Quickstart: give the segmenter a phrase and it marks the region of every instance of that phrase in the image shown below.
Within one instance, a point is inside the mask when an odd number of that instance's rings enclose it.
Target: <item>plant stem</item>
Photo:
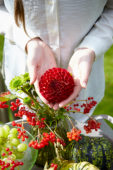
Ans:
[[[31,95],[33,94],[28,93],[22,86],[21,90],[26,94],[33,100],[35,104],[38,104],[38,107],[41,109],[44,108],[38,103],[37,103],[36,99],[33,99],[35,98]]]
[[[68,115],[66,115],[67,119],[68,119],[72,126],[73,127],[75,127],[72,121]]]

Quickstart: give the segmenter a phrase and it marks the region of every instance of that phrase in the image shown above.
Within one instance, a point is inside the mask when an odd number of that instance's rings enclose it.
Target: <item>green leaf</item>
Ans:
[[[65,119],[65,116],[61,114],[60,116],[60,114],[54,118],[58,119],[57,120]]]
[[[23,103],[26,104],[31,104],[31,98],[30,97],[26,97],[23,99]]]

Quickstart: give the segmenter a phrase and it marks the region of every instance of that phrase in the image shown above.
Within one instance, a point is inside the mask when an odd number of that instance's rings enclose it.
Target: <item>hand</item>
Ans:
[[[75,52],[70,60],[68,68],[68,71],[73,75],[75,83],[75,87],[73,92],[71,96],[65,100],[60,103],[59,102],[59,107],[62,107],[69,103],[78,96],[82,88],[86,88],[87,86],[88,79],[91,71],[92,67],[95,57],[95,52],[94,54],[93,50],[86,48],[82,49],[79,49]],[[58,108],[58,104],[56,107],[54,105],[55,110],[56,109]]]
[[[34,84],[36,91],[41,99],[44,103],[48,104],[48,101],[40,94],[39,89],[39,82],[42,75],[49,69],[54,68],[52,67],[57,67],[54,54],[53,53],[50,47],[41,40],[37,38],[34,39],[29,41],[27,45],[28,56],[27,63],[28,69],[30,76],[30,84]]]

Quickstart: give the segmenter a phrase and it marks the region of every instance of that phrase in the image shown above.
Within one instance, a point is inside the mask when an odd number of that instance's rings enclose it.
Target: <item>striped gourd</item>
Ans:
[[[113,162],[113,147],[111,142],[107,139],[103,137],[99,138],[94,137],[90,137],[82,136],[82,140],[81,140],[78,142],[72,142],[72,144],[68,146],[67,145],[66,151],[63,156],[64,156],[65,159],[69,160],[73,160],[77,163],[84,161],[85,161],[89,162],[98,167],[102,170],[108,170],[110,169]]]
[[[59,169],[62,170],[99,170],[99,168],[97,168],[97,167],[93,165],[88,162],[84,161],[85,162],[75,163],[71,163],[63,164],[61,168]]]

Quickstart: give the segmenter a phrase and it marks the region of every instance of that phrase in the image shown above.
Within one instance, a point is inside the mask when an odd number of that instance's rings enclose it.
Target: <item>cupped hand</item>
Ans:
[[[44,103],[48,104],[48,101],[40,94],[39,87],[39,82],[42,75],[49,69],[54,68],[52,67],[57,67],[54,54],[49,46],[41,40],[37,38],[36,39],[30,40],[27,45],[28,56],[27,57],[27,64],[30,77],[30,84],[34,84],[36,91],[41,99]]]
[[[75,52],[71,58],[69,63],[68,70],[72,75],[74,79],[75,83],[75,87],[73,93],[65,100],[58,104],[57,104],[54,106],[53,107],[55,110],[59,108],[59,107],[63,107],[68,104],[74,99],[76,99],[80,92],[82,88],[86,88],[87,86],[88,79],[91,71],[92,67],[95,57],[95,52],[94,54],[93,50],[86,48],[82,49],[79,49]]]

